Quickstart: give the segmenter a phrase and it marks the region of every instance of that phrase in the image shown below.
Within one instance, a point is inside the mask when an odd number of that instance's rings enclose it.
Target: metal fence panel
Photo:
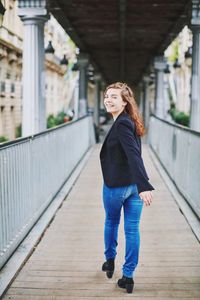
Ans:
[[[151,116],[150,120],[149,137],[149,142],[152,148],[167,172],[172,180],[198,216],[200,217],[200,133],[185,127],[169,123],[154,116]]]
[[[0,147],[0,268],[1,268],[41,215],[68,178],[78,163],[87,151],[94,143],[94,133],[92,117],[86,117],[81,119],[24,139],[20,139],[11,143],[7,143]]]

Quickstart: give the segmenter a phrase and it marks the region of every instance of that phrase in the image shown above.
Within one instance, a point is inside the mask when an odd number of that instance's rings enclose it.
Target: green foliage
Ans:
[[[48,116],[47,121],[47,128],[51,128],[57,126],[57,122],[56,117],[52,114]]]
[[[47,121],[47,128],[51,128],[57,126],[66,122],[66,119],[65,119],[67,116],[68,115],[64,112],[60,112],[56,115],[58,116],[55,116],[52,114],[48,116]]]
[[[178,60],[179,54],[179,43],[177,39],[175,39],[172,43],[171,45],[172,49],[172,54],[168,57],[168,61],[173,63],[173,61],[174,63],[177,58]]]
[[[177,110],[174,103],[172,103],[169,112],[172,117],[172,118],[176,123],[189,127],[189,118],[190,120],[189,114],[187,114],[181,111]]]
[[[58,113],[56,118],[57,120],[57,125],[59,125],[63,123],[64,123],[64,118],[66,115],[66,113],[65,112],[62,112]]]
[[[18,138],[22,136],[22,126],[20,123],[15,129],[15,137]]]
[[[8,140],[9,139],[4,136],[0,136],[0,143],[2,143],[8,141]]]
[[[184,113],[185,112],[178,111],[180,112],[177,112],[174,119],[177,123],[188,127],[189,125],[189,115]]]

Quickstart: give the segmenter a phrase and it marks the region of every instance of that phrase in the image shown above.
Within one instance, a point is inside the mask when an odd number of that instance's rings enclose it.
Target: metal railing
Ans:
[[[173,124],[152,115],[150,119],[149,136],[148,134],[149,143],[170,177],[177,187],[178,189],[190,205],[198,217],[200,218],[200,133],[180,125]]]
[[[95,142],[92,118],[87,116],[78,120],[60,126],[30,137],[20,139],[0,146],[0,269],[17,247],[59,191],[78,163],[87,151]]]

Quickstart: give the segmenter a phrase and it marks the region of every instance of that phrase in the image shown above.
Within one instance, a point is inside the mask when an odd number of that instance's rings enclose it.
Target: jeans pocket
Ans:
[[[136,196],[137,194],[138,200],[140,200],[143,204],[143,201],[139,195],[137,184],[135,184]]]
[[[139,197],[139,194],[137,184],[135,184],[135,188],[136,192],[138,195]]]

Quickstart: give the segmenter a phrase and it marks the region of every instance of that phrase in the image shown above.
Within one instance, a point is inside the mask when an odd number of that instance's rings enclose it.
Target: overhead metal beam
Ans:
[[[52,12],[59,22],[81,50],[88,53],[95,69],[101,73],[106,81],[110,83],[119,79],[125,81],[130,84],[135,84],[141,79],[156,55],[161,54],[186,23],[189,23],[187,16],[189,8],[187,3],[191,4],[191,0],[161,0],[157,1],[149,0],[140,1],[136,0],[111,0],[107,1],[89,0],[49,0]],[[134,72],[131,63],[134,64]]]
[[[126,0],[119,0],[119,29],[120,47],[120,79],[121,81],[125,81],[126,80],[125,75],[125,46],[126,28]]]
[[[80,38],[77,32],[69,20],[66,16],[66,12],[62,10],[62,6],[59,2],[61,1],[50,1],[49,6],[49,10],[61,25],[66,32],[74,42],[80,50],[80,51],[88,54],[90,63],[92,64],[95,70],[101,73],[102,77],[106,82],[107,80],[107,79],[104,73],[96,62],[93,56],[92,55],[90,50],[92,50],[93,49],[88,49],[83,40],[83,39]],[[68,3],[70,4],[69,0]],[[62,19],[62,23],[61,21]]]

